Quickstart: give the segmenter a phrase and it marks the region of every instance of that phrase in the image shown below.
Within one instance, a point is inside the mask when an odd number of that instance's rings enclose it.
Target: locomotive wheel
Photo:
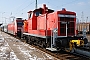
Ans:
[[[46,48],[46,44],[44,40],[43,45],[43,47]]]
[[[84,44],[87,44],[88,43],[88,39],[86,38],[82,39],[84,40]]]
[[[29,44],[32,45],[32,41],[30,36],[29,39]]]
[[[48,46],[45,47],[49,48],[50,46],[50,42],[49,41],[46,45]]]
[[[35,37],[34,41],[35,39],[35,45],[39,46],[39,38]]]
[[[43,48],[44,47],[44,43],[42,39],[41,40],[41,45],[39,45]]]
[[[27,44],[28,42],[28,37],[25,37],[26,41]]]
[[[48,39],[47,40],[46,46],[47,48],[51,47],[51,39],[50,38]]]
[[[42,46],[42,42],[40,38],[39,40],[41,41],[38,41],[38,44],[41,48]]]
[[[43,47],[43,40],[41,38],[40,42],[41,40],[40,47],[44,48]]]
[[[34,40],[32,36],[30,39],[31,40],[30,43],[33,44],[35,43],[33,42]]]

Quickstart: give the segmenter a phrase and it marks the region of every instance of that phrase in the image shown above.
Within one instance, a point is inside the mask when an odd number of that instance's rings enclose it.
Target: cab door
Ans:
[[[75,34],[75,22],[73,17],[69,17],[72,15],[68,16],[70,15],[61,15],[61,18],[59,15],[59,22],[58,23],[59,27],[58,27],[60,32],[59,33],[60,36],[67,36],[65,37],[70,36],[74,36]]]
[[[67,36],[68,32],[68,22],[62,21],[60,21],[60,35],[63,36]]]

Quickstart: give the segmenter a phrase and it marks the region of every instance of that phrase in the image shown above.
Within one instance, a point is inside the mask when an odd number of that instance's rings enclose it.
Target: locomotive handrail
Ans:
[[[53,35],[54,34],[52,34],[54,29],[51,30],[51,48],[53,48],[52,44],[52,40],[53,40],[53,44],[54,44]],[[56,23],[56,29],[57,27],[58,20],[53,24],[52,28],[55,26]]]
[[[45,14],[46,16],[45,15],[46,25],[46,44],[47,42],[47,14]]]

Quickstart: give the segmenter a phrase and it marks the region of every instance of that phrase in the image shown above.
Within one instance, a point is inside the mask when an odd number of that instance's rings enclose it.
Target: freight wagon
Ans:
[[[1,31],[5,32],[9,31],[7,29],[7,25],[3,25],[5,26],[1,26]]]
[[[78,23],[77,25],[78,33],[82,33],[84,28],[85,30],[86,28],[86,33],[89,34],[90,34],[90,23]]]

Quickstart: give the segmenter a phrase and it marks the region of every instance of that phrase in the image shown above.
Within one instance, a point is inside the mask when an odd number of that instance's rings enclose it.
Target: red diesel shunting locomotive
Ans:
[[[39,46],[44,47],[52,51],[55,50],[62,49],[70,51],[74,48],[77,47],[79,47],[87,43],[88,42],[87,38],[83,38],[83,36],[79,36],[77,35],[76,24],[76,14],[75,12],[67,11],[65,11],[67,10],[63,8],[61,11],[57,11],[53,12],[55,11],[47,8],[49,7],[46,7],[46,6],[44,3],[43,8],[39,8],[34,10],[35,11],[29,11],[28,14],[28,19],[26,25],[24,22],[24,28],[28,28],[25,30],[24,29],[23,36],[27,41],[27,43],[34,44]],[[28,27],[25,27],[26,26]]]

